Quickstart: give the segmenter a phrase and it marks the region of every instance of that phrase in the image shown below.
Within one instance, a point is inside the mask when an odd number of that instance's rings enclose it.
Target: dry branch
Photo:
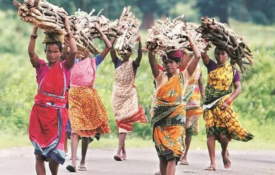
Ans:
[[[209,42],[217,47],[222,48],[226,50],[231,60],[230,62],[232,65],[237,64],[243,73],[250,68],[248,67],[253,65],[253,56],[250,49],[244,41],[243,38],[238,35],[227,25],[219,22],[214,19],[211,19],[206,17],[202,17],[201,20],[201,24],[197,31],[202,34],[202,38],[206,39]]]
[[[204,51],[203,50],[206,46],[205,42],[203,42],[203,41],[200,34],[196,32],[197,25],[190,23],[184,22],[181,20],[185,17],[183,15],[173,20],[172,21],[169,17],[165,20],[158,20],[156,25],[149,29],[149,32],[145,46],[147,50],[150,50],[155,52],[160,55],[166,53],[164,52],[168,52],[176,50],[181,50],[186,53],[190,54],[192,50],[189,42],[188,39],[186,31],[191,35],[195,43],[198,47],[200,51]]]
[[[138,20],[132,12],[130,12],[130,8],[129,6],[123,8],[123,11],[118,22],[117,30],[121,32],[122,34],[117,39],[117,41],[114,47],[114,49],[116,49],[119,55],[122,55],[134,52],[137,41],[139,30]]]

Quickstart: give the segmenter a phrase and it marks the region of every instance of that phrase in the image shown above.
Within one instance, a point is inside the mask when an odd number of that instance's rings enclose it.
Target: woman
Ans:
[[[104,50],[98,55],[94,58],[87,58],[90,54],[88,50],[85,50],[85,54],[84,58],[80,61],[72,68],[71,73],[69,96],[70,107],[69,108],[69,116],[71,124],[71,143],[72,159],[71,164],[66,167],[67,170],[71,172],[76,172],[76,157],[79,138],[81,138],[82,142],[82,146],[80,166],[78,168],[79,171],[86,171],[85,160],[89,142],[89,138],[94,136],[98,133],[103,134],[109,133],[110,131],[108,124],[107,112],[95,88],[93,87],[95,79],[97,66],[101,63],[109,51],[112,46],[110,42],[107,38],[102,32],[96,24],[95,29],[99,32],[106,46]]]
[[[115,68],[115,82],[113,86],[112,101],[112,106],[116,121],[118,129],[119,141],[118,149],[114,159],[118,161],[126,160],[126,154],[125,143],[126,135],[132,131],[133,127],[133,123],[138,122],[144,123],[148,121],[146,116],[142,107],[138,105],[138,99],[136,87],[134,84],[136,73],[141,61],[142,57],[141,45],[140,36],[138,38],[139,43],[138,54],[137,58],[133,61],[130,61],[131,52],[122,56],[122,62],[117,56],[115,50],[111,50],[111,55]]]
[[[66,104],[67,102],[65,96],[66,90],[68,86],[69,69],[73,66],[77,50],[75,40],[70,30],[68,18],[65,18],[65,28],[68,34],[69,39],[70,53],[67,60],[59,62],[62,51],[61,37],[54,34],[49,34],[45,39],[46,47],[45,52],[48,63],[38,57],[34,50],[35,48],[35,40],[37,37],[37,28],[34,26],[30,40],[28,50],[29,55],[32,66],[36,69],[38,87],[38,91],[35,97],[35,103],[32,109],[30,118],[29,129],[29,137],[35,149],[35,154],[36,162],[35,164],[37,175],[45,175],[46,173],[44,161],[49,161],[49,166],[52,174],[55,175],[58,173],[58,164],[63,164],[65,160],[64,144],[65,140],[66,125],[68,117],[67,113]]]
[[[182,136],[184,131],[185,117],[184,102],[183,104],[182,98],[185,92],[189,79],[190,75],[192,75],[199,61],[200,57],[200,53],[197,47],[193,43],[192,37],[188,36],[188,39],[195,55],[195,56],[186,70],[180,72],[176,71],[181,63],[182,54],[179,50],[167,53],[167,54],[162,56],[163,65],[165,72],[159,70],[157,62],[155,58],[155,54],[151,51],[149,51],[149,60],[154,78],[156,82],[157,91],[153,109],[152,125],[153,129],[153,138],[155,145],[159,158],[161,175],[175,175],[176,164],[182,154]]]
[[[211,163],[209,167],[205,170],[216,171],[215,156],[215,140],[218,140],[220,142],[222,149],[221,155],[222,155],[224,167],[226,169],[231,167],[231,162],[229,158],[228,147],[229,140],[234,139],[242,141],[248,141],[253,139],[253,135],[249,133],[243,128],[240,125],[237,115],[234,111],[232,107],[233,100],[241,93],[241,89],[240,76],[238,70],[234,69],[231,64],[227,64],[228,54],[224,49],[219,48],[215,48],[214,52],[217,63],[210,59],[206,52],[202,54],[202,58],[204,63],[208,70],[208,79],[207,85],[205,91],[205,99],[203,107],[204,110],[203,115],[205,122],[207,137],[207,144]],[[232,92],[232,86],[236,89]]]
[[[204,89],[202,79],[202,71],[200,65],[198,64],[195,71],[194,72],[190,78],[184,97],[184,100],[186,104],[185,107],[186,111],[185,138],[184,143],[185,149],[184,153],[181,157],[180,164],[183,165],[187,165],[189,164],[187,160],[187,154],[191,143],[192,135],[197,135],[198,133],[198,120],[200,116],[203,112],[201,105],[201,96],[204,100]],[[190,57],[185,56],[183,59],[190,61]]]

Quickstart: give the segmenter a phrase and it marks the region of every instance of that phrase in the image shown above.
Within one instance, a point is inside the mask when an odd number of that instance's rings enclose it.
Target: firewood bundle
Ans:
[[[69,17],[70,24],[71,30],[73,33],[77,43],[78,53],[79,57],[83,56],[84,52],[86,48],[93,54],[97,54],[100,52],[98,48],[94,45],[92,41],[96,38],[101,38],[99,32],[95,29],[95,25],[98,25],[101,31],[108,37],[117,37],[121,35],[121,33],[117,28],[117,21],[111,22],[107,18],[102,15],[100,15],[100,11],[97,15],[93,15],[93,14],[95,10],[92,10],[88,15],[87,13],[80,10],[78,10],[74,15]],[[67,45],[69,41],[68,42],[68,38],[66,38],[65,41],[65,45]]]
[[[249,69],[249,68],[253,63],[253,56],[251,52],[251,51],[247,45],[243,40],[243,38],[238,35],[231,29],[225,24],[215,21],[215,19],[211,19],[206,17],[202,17],[201,20],[201,24],[197,31],[202,34],[202,38],[203,38],[217,47],[221,48],[227,51],[228,55],[231,59],[230,63],[233,65],[237,63],[237,64],[242,72],[244,72]]]
[[[168,52],[176,50],[181,50],[187,54],[191,54],[192,53],[192,49],[190,45],[186,31],[190,34],[193,39],[199,50],[203,51],[203,50],[206,46],[198,32],[196,32],[196,25],[192,23],[182,22],[184,21],[180,20],[184,16],[180,16],[180,17],[173,19],[175,20],[171,20],[168,18],[165,20],[158,20],[156,25],[149,29],[149,32],[145,46],[147,50],[150,50],[156,52],[156,54],[165,54],[165,52]]]
[[[41,2],[38,0],[25,0],[24,3],[25,4],[21,4],[17,1],[15,0],[13,1],[14,5],[18,7],[18,14],[22,20],[32,24],[37,27],[42,29],[49,33],[55,33],[66,34],[66,32],[64,28],[64,17],[68,15],[66,11],[64,9],[51,4],[45,1]]]
[[[206,50],[203,50],[207,47],[208,43],[206,43],[202,37],[201,33],[199,33],[195,30],[200,26],[194,23],[187,22],[187,24],[185,21],[185,26],[186,26],[185,30],[190,33],[191,37],[193,38],[194,44],[198,47],[199,51],[203,52]],[[189,49],[189,47],[186,49],[191,50],[191,46]]]
[[[132,12],[130,12],[130,8],[129,6],[123,8],[123,11],[119,19],[118,23],[118,27],[117,29],[122,32],[122,35],[117,38],[117,41],[114,47],[114,49],[116,49],[119,55],[125,55],[123,54],[133,53],[135,48],[135,44],[137,43],[137,38],[139,37],[138,32],[139,34],[139,27],[138,20]]]
[[[108,19],[99,13],[97,16],[93,16],[94,9],[90,14],[88,14],[79,10],[72,16],[68,17],[70,22],[70,27],[76,41],[78,51],[77,55],[80,57],[84,55],[84,51],[87,47],[92,54],[99,54],[99,49],[91,42],[95,38],[99,38],[101,37],[98,31],[94,27],[96,22],[104,34],[109,37],[117,37],[122,34],[117,28],[117,21],[110,23]],[[69,15],[64,9],[51,4],[49,2],[45,1],[40,2],[40,0],[25,0],[23,5],[18,2],[19,1],[14,0],[14,5],[18,7],[18,14],[22,20],[27,22],[43,30],[47,33],[57,33],[65,35],[67,33],[64,27],[64,18]],[[68,38],[65,38],[65,48],[68,48]]]

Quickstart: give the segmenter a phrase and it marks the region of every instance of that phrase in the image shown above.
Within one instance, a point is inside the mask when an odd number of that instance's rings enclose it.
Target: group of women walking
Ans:
[[[132,131],[134,122],[147,123],[148,120],[143,107],[139,105],[136,87],[134,83],[136,74],[142,58],[141,43],[140,37],[137,38],[139,43],[136,60],[130,61],[131,53],[123,55],[119,59],[113,47],[114,39],[110,41],[101,31],[99,27],[95,26],[105,44],[105,49],[94,58],[89,58],[90,52],[86,50],[84,56],[75,60],[77,52],[76,42],[70,30],[68,19],[66,17],[65,24],[70,50],[69,54],[62,54],[63,36],[50,34],[46,36],[44,42],[46,46],[45,51],[48,62],[40,59],[35,52],[35,43],[37,29],[35,26],[31,35],[28,50],[31,63],[36,70],[36,76],[38,88],[31,114],[29,128],[29,136],[35,150],[36,165],[35,165],[37,174],[42,175],[46,174],[45,161],[48,161],[52,175],[58,174],[58,165],[64,163],[65,159],[64,147],[66,135],[66,126],[70,118],[71,129],[71,163],[66,167],[69,172],[86,171],[85,159],[89,142],[91,137],[102,135],[110,132],[106,109],[93,85],[96,77],[97,69],[107,55],[109,51],[115,68],[115,79],[112,96],[112,106],[116,122],[119,141],[118,149],[113,158],[118,161],[124,161],[127,157],[125,146],[126,135]],[[220,142],[222,149],[222,154],[225,169],[232,165],[229,157],[228,144],[231,139],[246,141],[252,140],[253,136],[241,127],[236,114],[232,108],[233,101],[241,93],[240,73],[227,63],[228,55],[224,49],[216,48],[214,53],[217,62],[210,59],[206,52],[200,53],[191,36],[188,33],[188,39],[194,54],[189,55],[178,50],[161,55],[163,70],[160,69],[154,51],[148,50],[149,61],[156,86],[156,91],[152,105],[152,120],[151,120],[153,139],[159,160],[160,175],[174,175],[178,161],[184,165],[188,165],[187,154],[191,141],[191,136],[198,134],[198,118],[203,113],[206,128],[208,149],[211,163],[205,170],[216,170],[215,159],[215,139]],[[205,92],[202,82],[202,72],[199,63],[201,57],[208,71],[208,78]],[[77,149],[80,138],[82,143],[80,164],[77,168]],[[201,98],[204,102],[203,109],[201,105]],[[61,61],[61,55],[66,58]]]

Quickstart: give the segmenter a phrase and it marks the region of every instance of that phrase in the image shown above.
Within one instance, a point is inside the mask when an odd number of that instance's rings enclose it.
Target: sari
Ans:
[[[69,112],[69,116],[71,124],[71,132],[75,133],[81,137],[92,137],[99,133],[103,135],[109,133],[110,129],[108,123],[107,112],[95,88],[93,87],[95,79],[96,73],[96,59],[92,58],[93,59],[87,58],[81,61],[74,65],[71,71],[70,87],[69,94],[69,99],[70,105]]]
[[[66,108],[67,101],[65,95],[67,87],[64,64],[57,62],[45,75],[41,80],[38,87],[38,91],[35,97],[35,103],[32,109],[30,117],[29,128],[29,137],[33,145],[35,150],[35,154],[39,154],[47,161],[49,157],[60,164],[64,164],[65,158],[64,146],[65,138],[66,126],[68,118],[68,112]]]
[[[216,68],[208,73],[208,77],[207,84],[205,91],[206,97],[203,108],[205,109],[203,115],[205,122],[207,136],[214,134],[218,139],[219,134],[225,134],[229,139],[233,139],[243,141],[247,141],[252,140],[254,136],[246,131],[240,124],[237,114],[234,111],[232,107],[233,103],[232,103],[224,110],[221,109],[221,106],[226,99],[229,98],[232,91],[233,80],[236,72],[230,64],[226,64],[225,66]]]
[[[201,68],[198,63],[195,71],[194,72],[190,78],[185,94],[184,98],[186,113],[186,127],[185,125],[186,132],[186,136],[198,135],[198,120],[200,116],[203,112],[201,105],[201,100],[200,102],[201,95],[199,86],[198,81],[200,77],[202,70],[201,72]]]
[[[113,86],[112,101],[112,106],[115,117],[116,122],[118,129],[118,133],[128,133],[132,131],[133,129],[133,123],[147,123],[148,121],[147,117],[145,114],[144,108],[140,105],[138,103],[137,87],[134,85],[135,77],[133,67],[133,61],[129,61],[124,63],[116,69],[115,74],[115,82]]]
[[[153,115],[152,119],[151,124],[153,128],[153,139],[158,155],[164,157],[168,161],[176,159],[178,161],[180,157],[183,153],[182,149],[183,141],[183,134],[185,130],[184,127],[186,120],[184,105],[182,98],[186,88],[189,76],[186,70],[175,75],[168,80],[165,84],[158,88],[153,106]],[[160,76],[167,76],[160,70],[160,74],[157,78]]]

